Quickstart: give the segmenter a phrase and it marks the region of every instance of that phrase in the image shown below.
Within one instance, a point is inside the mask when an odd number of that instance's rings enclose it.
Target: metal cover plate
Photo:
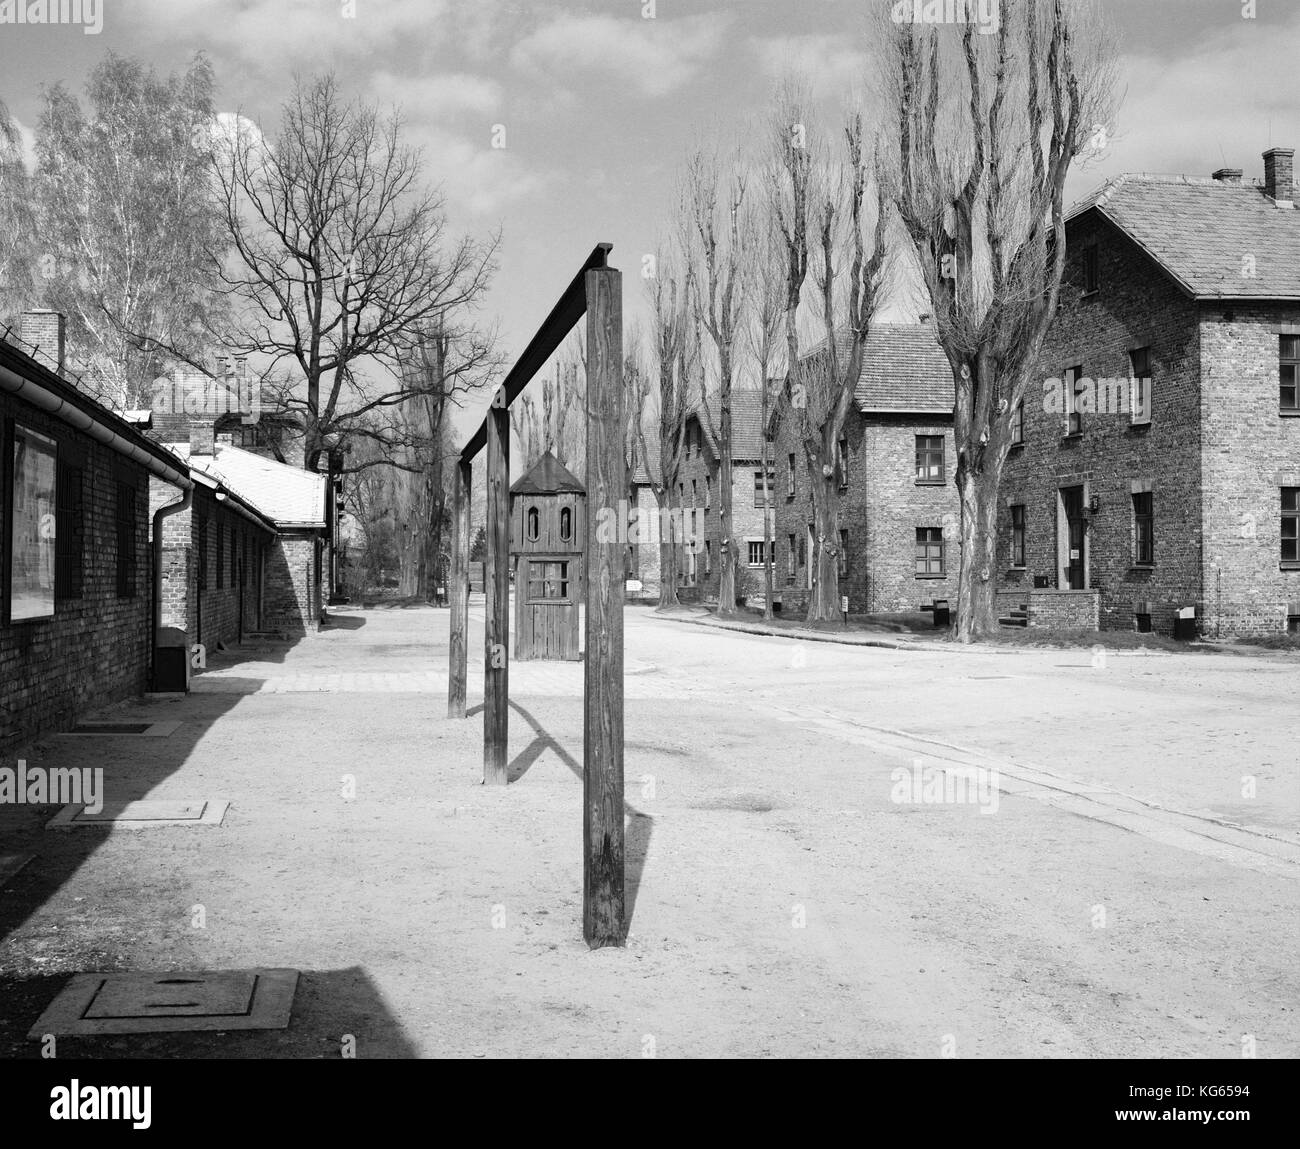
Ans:
[[[213,1016],[246,1015],[250,1010],[258,976],[248,971],[196,975],[174,974],[125,974],[106,979],[82,1015],[85,1019],[193,1016]]]
[[[229,801],[197,800],[151,800],[105,802],[101,810],[92,814],[81,804],[68,804],[46,824],[46,829],[66,829],[82,826],[106,826],[123,829],[143,829],[166,826],[220,825],[229,806]]]
[[[195,1031],[222,1031],[288,1028],[299,974],[297,970],[259,968],[250,970],[155,973],[83,973],[74,976],[28,1032],[29,1038],[38,1039],[45,1035],[93,1035]]]
[[[100,812],[92,813],[83,808],[73,818],[76,823],[128,820],[145,820],[149,821],[166,820],[195,820],[202,817],[207,802],[196,801],[140,800],[124,802],[105,802]]]

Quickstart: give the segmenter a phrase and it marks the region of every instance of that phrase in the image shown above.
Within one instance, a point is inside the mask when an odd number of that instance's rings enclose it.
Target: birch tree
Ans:
[[[949,362],[955,386],[956,477],[961,509],[961,542],[956,637],[964,643],[997,631],[995,568],[998,496],[1004,463],[1011,445],[1011,419],[1036,371],[1045,336],[1056,313],[1066,251],[1064,190],[1067,174],[1099,129],[1112,126],[1116,106],[1115,41],[1090,0],[1003,0],[996,35],[974,35],[972,25],[942,26],[889,21],[882,6],[876,44],[884,46],[881,67],[891,134],[892,199],[914,249],[935,315],[937,337]]]

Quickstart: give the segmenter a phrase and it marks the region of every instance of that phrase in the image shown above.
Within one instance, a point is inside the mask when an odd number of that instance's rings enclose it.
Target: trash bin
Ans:
[[[191,664],[188,637],[185,631],[174,627],[160,627],[157,633],[155,654],[153,691],[157,693],[187,693],[190,688],[190,672]]]
[[[945,599],[941,600],[937,599],[933,601],[933,622],[935,627],[948,627],[951,625],[949,601]]]
[[[1179,608],[1175,619],[1174,638],[1178,640],[1191,640],[1196,638],[1196,630],[1195,607],[1188,607]]]

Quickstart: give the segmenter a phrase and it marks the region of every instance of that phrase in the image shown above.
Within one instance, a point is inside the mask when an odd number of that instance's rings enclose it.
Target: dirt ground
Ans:
[[[111,716],[180,720],[171,737],[49,738],[25,753],[30,766],[103,766],[109,798],[229,799],[222,827],[45,831],[54,807],[0,806],[0,853],[36,855],[0,892],[0,1057],[39,1056],[26,1032],[69,975],[77,970],[295,968],[303,972],[287,1031],[59,1039],[59,1057],[338,1056],[349,1034],[360,1057],[824,1057],[1239,1057],[1244,1034],[1265,1058],[1299,1054],[1300,786],[1291,714],[1300,664],[1289,654],[1226,658],[1116,651],[1098,664],[1089,651],[853,647],[719,631],[627,609],[626,781],[630,933],[626,947],[588,951],[581,938],[581,665],[512,664],[511,786],[482,787],[482,718],[445,719],[447,611],[415,609],[346,610],[326,632],[293,645],[214,656],[189,698],[129,703]],[[996,813],[969,803],[897,801],[897,774],[920,763],[1001,768]],[[471,651],[481,648],[482,600],[472,607]],[[471,666],[470,704],[482,698],[482,669]]]

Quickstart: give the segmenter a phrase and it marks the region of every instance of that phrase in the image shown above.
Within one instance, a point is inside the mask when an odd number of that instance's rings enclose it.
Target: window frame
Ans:
[[[1148,568],[1155,566],[1154,549],[1154,499],[1152,490],[1131,492],[1131,500],[1133,523],[1133,545],[1132,558],[1134,567]]]
[[[1098,294],[1100,290],[1100,271],[1099,248],[1097,242],[1091,242],[1084,245],[1081,252],[1082,290],[1082,297],[1088,297]]]
[[[754,481],[754,508],[759,509],[771,508],[774,504],[774,493],[776,473],[775,468],[768,468],[767,475],[766,500],[764,496],[763,481],[764,471],[761,466],[753,469]]]
[[[529,504],[525,511],[525,536],[527,541],[532,542],[538,541],[540,537],[540,510],[536,504]]]
[[[115,572],[116,598],[137,599],[139,592],[136,547],[136,523],[138,507],[137,491],[134,484],[119,478],[116,483],[116,493],[114,523],[115,543]]]
[[[56,522],[55,589],[56,610],[59,601],[78,601],[84,599],[85,569],[85,459],[60,449],[56,463]]]
[[[1023,396],[1013,407],[1009,422],[1010,444],[1011,448],[1024,446],[1024,401]]]
[[[1280,492],[1280,568],[1284,570],[1300,570],[1300,487],[1281,487]],[[1288,543],[1291,549],[1291,558],[1287,557]],[[1291,528],[1291,536],[1287,534],[1288,524]]]
[[[1010,567],[1014,570],[1026,570],[1027,508],[1025,503],[1014,503],[1009,505],[1011,531],[1010,542]]]
[[[1082,363],[1065,368],[1063,375],[1063,397],[1065,401],[1065,438],[1082,437],[1084,427],[1082,417],[1083,412],[1079,408],[1077,400],[1084,377]]]
[[[915,485],[938,486],[946,485],[946,435],[915,434],[915,464],[916,470]],[[938,478],[925,477],[933,468],[936,449],[932,444],[938,440],[937,455]]]
[[[0,505],[2,510],[3,548],[0,552],[0,576],[3,580],[0,597],[5,623],[12,625],[50,621],[58,615],[58,530],[59,478],[61,453],[59,440],[53,436],[34,429],[19,419],[5,419],[0,465],[3,469]],[[17,549],[14,544],[14,532],[17,521],[16,494],[17,490],[16,469],[18,462],[18,443],[21,438],[50,456],[53,466],[53,489],[50,503],[55,522],[54,552],[50,555],[50,599],[48,612],[15,617],[13,613],[14,591],[13,583],[14,565]],[[37,553],[39,562],[41,525],[37,520]]]
[[[1281,334],[1279,338],[1279,411],[1282,415],[1292,417],[1300,416],[1300,334]],[[1291,371],[1291,383],[1287,384],[1283,382],[1283,375],[1288,367]],[[1291,393],[1291,403],[1284,402],[1285,392],[1289,386]],[[1286,355],[1288,340],[1292,343],[1293,356]]]
[[[915,527],[916,537],[914,553],[914,578],[919,579],[937,579],[946,577],[946,540],[944,539],[942,526]],[[930,569],[931,564],[937,561],[938,571]],[[937,560],[933,557],[932,548],[937,548]],[[926,570],[920,569],[924,562]]]
[[[837,440],[836,453],[836,466],[838,473],[838,483],[840,491],[847,490],[849,485],[848,468],[849,442],[847,436],[842,436]]]
[[[786,497],[788,502],[796,499],[796,457],[795,453],[788,453],[788,480]]]
[[[572,603],[572,581],[569,570],[571,559],[529,556],[526,560],[527,565],[525,585],[527,605],[563,605]],[[555,585],[562,591],[557,596],[544,593],[550,585]],[[542,568],[541,578],[534,577],[535,568]],[[552,578],[548,572],[551,567],[559,568]],[[543,593],[539,594],[533,589],[540,586]]]

